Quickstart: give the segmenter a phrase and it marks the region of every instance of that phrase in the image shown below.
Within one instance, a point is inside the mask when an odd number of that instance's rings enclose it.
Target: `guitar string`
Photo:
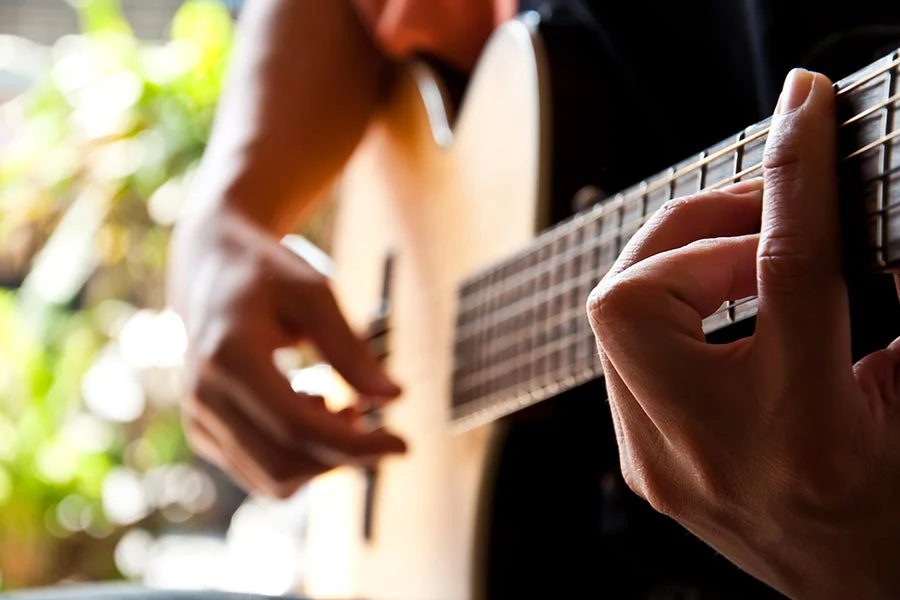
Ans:
[[[449,423],[454,427],[466,427],[466,423],[482,420],[489,413],[505,414],[588,381],[604,377],[602,367],[597,360],[596,348],[591,333],[577,330],[568,332],[543,348],[539,356],[529,355],[526,360],[522,355],[509,358],[487,370],[467,374],[468,379],[476,375],[484,377],[486,385],[493,385],[489,391],[457,405],[448,405]],[[450,386],[447,392],[453,398],[454,353],[450,352],[444,357],[450,359],[437,366],[428,364],[419,353],[414,355],[420,360],[404,362],[399,374],[427,386],[441,380]],[[734,319],[705,331],[709,333],[730,324],[745,320],[756,313],[752,305],[749,312],[741,307],[754,301],[753,296],[733,301],[737,313]],[[502,377],[511,373],[527,365],[529,377],[503,387]],[[582,347],[580,357],[573,363],[567,360],[572,355],[573,339],[591,349],[586,353]],[[544,370],[536,374],[540,361],[546,361]],[[514,364],[514,369],[499,370],[509,364]],[[554,368],[551,362],[555,357],[557,362]],[[434,357],[439,357],[433,352],[426,352]]]
[[[480,367],[461,373],[458,381],[465,384],[459,391],[468,391],[489,383],[524,367],[534,371],[540,360],[549,363],[551,359],[557,358],[556,368],[551,368],[548,363],[545,372],[536,377],[547,375],[562,376],[568,371],[581,370],[589,357],[593,361],[596,353],[583,354],[584,347],[593,343],[593,336],[590,330],[576,329],[563,333],[539,347],[538,352],[521,353],[506,357],[485,367]],[[580,353],[582,359],[568,364],[567,359],[578,350],[579,345],[583,346]],[[707,334],[717,330],[726,325],[731,325],[731,320],[717,326],[710,325],[704,330]],[[734,302],[737,309],[751,303],[755,298],[745,298]],[[507,386],[507,388],[513,388],[530,382],[524,379],[522,382]],[[491,350],[497,352],[515,347],[508,344],[505,348]],[[747,318],[736,316],[734,322]],[[707,327],[708,318],[703,320],[703,326]],[[454,362],[456,371],[459,365]]]
[[[638,189],[640,200],[644,201],[651,193],[704,166],[743,147],[767,134],[770,129],[764,128],[739,142],[709,155],[694,165],[674,171],[667,177],[655,181],[649,184],[642,182]],[[565,294],[581,287],[582,276],[576,274],[574,284],[570,279],[557,283],[554,287],[564,288],[555,295],[550,291],[544,293],[547,306],[563,298]],[[900,63],[900,59],[894,59],[887,65],[837,91],[837,95],[846,94],[885,73]],[[843,127],[855,123],[894,103],[900,98],[900,94],[894,94],[887,99],[853,116],[839,126]],[[844,157],[841,162],[851,159],[881,145],[899,135],[900,131],[894,131]],[[742,302],[751,301],[755,298],[751,297],[735,302],[726,302],[710,315],[703,319],[704,324],[717,316],[737,310]],[[763,164],[757,164],[703,189],[715,189],[750,174],[761,168]],[[554,340],[550,343],[560,347],[559,340],[563,341],[562,348],[551,348],[551,352],[565,352],[569,337],[584,338],[588,332],[579,331],[576,326],[575,330]],[[503,310],[513,315],[500,318],[493,314],[494,325],[500,325],[508,320],[523,316],[526,312],[518,313],[512,310]],[[600,240],[592,239],[588,252],[601,251],[606,242],[602,235]],[[487,343],[495,352],[510,349],[510,344],[496,348],[498,340],[494,339]],[[627,228],[623,224],[617,232],[611,232],[607,237],[620,239],[622,230]],[[654,213],[637,219],[638,228]],[[575,256],[583,258],[585,253],[583,248],[576,248]],[[565,259],[552,261],[546,269],[551,270],[553,262],[566,264]],[[520,361],[522,356],[515,356],[505,360],[516,362]],[[500,369],[502,364],[495,364],[486,368],[492,370]],[[508,283],[499,294],[511,292]],[[534,310],[538,303],[530,303],[526,310]],[[604,272],[611,268],[611,264],[599,269]],[[622,202],[616,209],[623,210],[626,202]],[[556,319],[560,322],[553,326],[563,326],[564,320]],[[486,294],[489,302],[495,294]],[[479,375],[477,368],[471,375]],[[566,312],[571,313],[574,307],[570,307]],[[477,317],[473,327],[479,324]],[[572,254],[571,250],[567,250],[566,254]],[[597,220],[603,215],[596,215]]]
[[[738,150],[742,150],[749,144],[768,134],[770,130],[770,126],[766,126],[749,136],[705,156],[701,159],[674,171],[651,182],[646,180],[641,183],[646,184],[643,189],[631,190],[624,190],[620,195],[638,194],[636,200],[672,183],[684,176],[692,173],[714,161]],[[832,85],[836,89],[835,96],[840,97],[866,84],[874,81],[900,64],[900,56],[872,73],[838,90],[838,82]],[[900,94],[896,94],[890,98],[864,111],[842,123],[840,127],[847,126],[872,114],[878,110],[886,107],[900,99]],[[633,187],[641,187],[640,183]],[[746,129],[752,129],[753,124]]]
[[[604,248],[615,242],[624,246],[627,242],[621,232],[633,229],[635,233],[657,212],[655,211],[636,219],[630,220],[614,229],[594,236],[586,235],[584,241],[576,247],[569,248],[561,257],[552,257],[537,268],[527,268],[504,278],[501,286],[496,283],[488,284],[489,292],[477,292],[471,297],[479,300],[466,307],[466,311],[475,311],[487,304],[498,299],[501,294],[508,293],[520,285],[527,284],[544,275],[553,275],[560,266],[565,266],[573,262],[576,257],[590,263],[590,256],[596,252],[603,252]],[[459,283],[444,282],[429,286],[429,290],[420,290],[421,294],[432,295],[438,294],[446,298],[449,293],[459,291]],[[878,147],[900,135],[900,128],[841,159],[847,160]],[[723,185],[735,176],[744,177],[763,167],[762,163],[757,163],[739,173],[707,187],[700,191],[706,191]],[[598,282],[619,257],[617,252],[617,258],[598,267],[595,277]],[[544,293],[564,286],[571,287],[575,275],[538,293]],[[598,220],[602,215],[584,214],[584,219]],[[863,184],[863,186],[884,177],[880,174]],[[445,302],[460,302],[466,299],[460,300],[455,295]],[[430,304],[444,306],[441,301],[435,300]],[[585,224],[572,222],[577,227]],[[883,210],[871,214],[883,214]],[[539,251],[539,247],[530,250]]]
[[[531,252],[540,250],[540,241],[551,242],[566,233],[563,229],[571,224],[576,227],[582,225],[581,220],[586,219],[598,222],[612,211],[625,213],[626,202],[600,204],[589,210],[574,216],[569,223],[562,223],[559,230],[553,229],[532,239],[532,243],[522,252]],[[612,230],[603,232],[598,236],[591,238],[591,247],[601,247],[622,237],[622,232],[632,229],[636,231],[650,219],[657,211],[653,211],[638,218],[626,221]],[[715,190],[746,177],[763,167],[763,163],[759,162],[712,184],[706,186],[694,193]],[[886,144],[900,135],[900,127],[891,133],[887,134],[843,157],[840,162],[847,161]],[[887,107],[900,100],[900,92],[886,100],[880,102],[867,110],[871,113]],[[534,272],[527,269],[523,273],[510,274],[509,278],[521,276],[527,279],[533,276],[539,276],[543,271]],[[859,118],[860,114],[842,123],[840,127],[847,126]],[[649,192],[643,191],[634,199],[643,201]],[[451,290],[441,288],[441,284],[437,284],[434,291],[445,293]],[[875,216],[883,213],[883,211],[876,211],[866,216]],[[444,284],[460,288],[459,282]],[[880,176],[863,183],[865,185],[881,177]],[[547,239],[541,240],[541,235],[548,235]],[[488,267],[488,272],[493,271],[494,267]],[[614,263],[611,263],[604,268],[608,269]],[[577,219],[579,223],[573,223]]]
[[[448,407],[454,422],[461,423],[482,417],[490,408],[500,409],[499,403],[505,395],[509,404],[520,402],[520,397],[543,392],[548,385],[555,384],[560,387],[559,380],[565,378],[566,366],[571,373],[572,365],[566,365],[564,357],[569,354],[572,338],[583,344],[591,341],[589,332],[575,328],[542,347],[544,357],[539,356],[536,360],[548,360],[558,354],[558,363],[555,371],[549,368],[542,374],[515,385],[499,388],[495,387],[491,392],[466,403],[470,408],[462,415],[457,414],[459,406]],[[742,150],[750,143],[768,134],[771,128],[765,127],[738,142],[715,152],[686,168],[677,170],[671,169],[671,173],[650,183],[645,180],[638,185],[638,195],[635,199],[644,203],[648,196],[656,190],[660,189],[730,153]],[[900,58],[895,58],[887,65],[837,91],[837,95],[845,94],[871,81],[900,64]],[[886,100],[855,115],[839,126],[843,127],[858,121],[900,100],[900,94],[894,94]],[[899,135],[900,131],[894,131],[842,158],[844,162],[885,144]],[[763,164],[757,164],[703,189],[715,189],[746,176],[761,168]],[[602,375],[602,369],[596,363],[596,358],[593,352],[591,358],[592,365],[584,366],[585,359],[577,366],[582,368],[582,380]],[[733,302],[727,302],[703,320],[704,324],[719,314],[737,309],[742,302],[753,301],[753,297]],[[503,366],[501,362],[484,370],[494,376],[487,381],[494,381],[496,386],[501,385],[499,378],[508,373],[492,374]],[[624,211],[628,194],[635,192],[627,190],[616,197],[623,199],[615,209]],[[528,351],[529,372],[534,372],[536,365],[534,352]],[[451,370],[445,376],[452,381],[453,372],[452,361],[455,351],[455,346],[446,352],[451,361]],[[592,240],[590,252],[602,248],[604,241]],[[626,224],[622,224],[614,236],[620,239],[622,230],[626,229]],[[649,215],[642,215],[638,228],[644,223]],[[523,360],[522,355],[512,357],[513,362]],[[599,220],[604,214],[594,214],[594,219]],[[469,377],[481,374],[477,368]],[[454,286],[454,291],[459,291],[458,281]],[[434,377],[434,370],[430,369],[430,375]],[[574,384],[578,377],[571,377]],[[611,265],[600,271],[605,272]],[[532,391],[525,393],[530,387]]]
[[[602,367],[597,361],[597,353],[590,332],[570,331],[540,348],[540,352],[510,357],[489,367],[466,373],[464,377],[470,380],[474,377],[480,377],[482,381],[467,385],[462,391],[469,391],[481,385],[493,386],[488,393],[483,393],[456,406],[451,406],[451,411],[463,406],[471,407],[473,403],[490,404],[507,399],[513,403],[518,398],[541,392],[546,388],[556,388],[557,393],[580,383],[603,376]],[[450,359],[439,365],[428,364],[429,360],[440,358],[439,353],[429,352],[424,354],[407,349],[417,359],[404,361],[403,366],[395,374],[428,386],[442,379],[452,387],[448,391],[451,397],[459,390],[453,388],[456,365],[453,351],[448,351],[444,358]],[[513,373],[526,366],[530,375],[526,378],[502,387],[502,377]],[[576,343],[590,347],[590,352],[580,354],[580,361],[568,362]],[[706,331],[707,333],[746,319],[756,313],[751,310],[733,320]],[[734,302],[736,308],[751,302],[756,298],[745,298]],[[485,409],[473,409],[470,414],[452,418],[455,421],[464,419]],[[545,368],[540,373],[536,372],[541,361],[545,361]],[[550,365],[555,357],[555,366]]]
[[[643,200],[654,191],[673,183],[718,159],[743,148],[768,133],[770,128],[766,127],[737,142],[721,149],[688,166],[673,171],[666,176],[650,182],[642,182],[636,191],[629,190],[619,193],[616,197],[623,198],[629,194],[638,193],[636,200]],[[655,212],[622,224],[615,230],[591,240],[588,252],[574,253],[578,256],[584,257],[597,250],[610,241],[621,237],[621,231],[635,227],[635,231],[641,227]],[[855,81],[844,88],[836,90],[836,96],[843,95],[875,79],[900,64],[900,57],[865,77]],[[861,120],[900,100],[900,92],[859,113],[841,123],[838,127],[844,127]],[[881,146],[900,135],[900,128],[862,147],[842,158],[841,163]],[[698,191],[712,190],[747,176],[764,166],[760,162],[718,182],[705,187]],[[598,220],[612,203],[606,203],[590,211],[586,211],[585,215]],[[704,321],[734,309],[739,305],[735,303],[725,303],[720,308],[704,319]],[[559,341],[583,336],[586,332],[575,331],[562,336],[552,343],[559,345]],[[569,281],[558,282],[554,287],[566,286],[568,292],[573,287]],[[612,209],[623,211],[628,201],[625,199]],[[604,273],[612,266],[613,262],[598,270]],[[544,301],[549,304],[558,297],[553,296]],[[453,287],[454,291],[459,289],[458,281]],[[564,350],[554,349],[550,352],[561,352]],[[875,212],[882,214],[884,210]],[[589,212],[599,213],[594,215]]]
[[[539,360],[548,360],[558,353],[560,357],[560,362],[555,370],[549,370],[541,376],[551,379],[563,376],[567,369],[571,370],[571,365],[563,362],[563,358],[570,350],[573,344],[590,342],[591,338],[590,330],[576,328],[537,348],[526,351],[497,363],[486,365],[467,374],[468,377],[479,375],[483,372],[495,371],[507,364],[515,363],[524,359],[532,366]],[[702,319],[704,326],[711,320],[723,314],[733,311],[739,312],[742,305],[754,301],[756,297],[753,296],[725,303],[712,313]],[[578,283],[573,286],[570,280],[557,283],[545,292],[540,292],[549,297],[542,302],[548,306],[548,313],[550,303],[564,297],[564,293],[578,287]],[[426,363],[432,358],[436,358],[440,354],[427,350],[415,353],[417,359],[415,363],[420,364],[426,367],[432,377],[434,374],[434,366]],[[530,311],[538,310],[539,303],[531,303],[528,309],[507,318],[512,319],[525,315]],[[456,341],[451,333],[452,344],[445,354],[452,359],[456,348]],[[499,348],[490,348],[498,342],[496,338],[486,343],[493,352],[508,349],[509,345]],[[550,296],[549,293],[555,288],[559,288],[564,286],[567,288],[562,294]],[[484,398],[489,398],[506,390],[516,391],[516,386],[509,386]],[[414,369],[407,362],[406,375],[410,375],[410,370],[417,373],[418,369]],[[530,387],[536,377],[532,377],[522,385]],[[457,367],[453,366],[443,377],[452,377],[452,372]],[[558,326],[565,327],[565,320],[559,320]],[[890,137],[900,136],[900,131],[895,131]],[[510,372],[506,371],[493,376],[499,377]],[[574,307],[569,307],[567,312],[574,313]],[[491,324],[498,324],[508,319],[503,319]],[[602,271],[608,270],[610,263]],[[527,339],[531,339],[533,334],[529,334]],[[763,165],[756,165],[755,169],[759,168]],[[575,280],[580,282],[580,277]],[[454,314],[450,317],[458,316]],[[590,370],[590,366],[585,368]],[[585,314],[585,323],[587,318]],[[731,320],[726,324],[730,324]],[[431,379],[430,375],[427,379]]]
[[[569,354],[580,345],[586,344],[591,345],[593,338],[586,316],[578,318],[580,311],[573,309],[565,310],[566,318],[558,320],[553,327],[558,327],[562,332],[552,337],[547,333],[548,341],[542,344],[536,343],[532,347],[525,350],[522,337],[509,342],[505,338],[515,337],[515,332],[505,336],[499,336],[482,345],[483,352],[493,354],[520,348],[522,349],[500,360],[474,368],[461,375],[468,379],[499,370],[499,375],[510,373],[509,367],[520,368],[523,364],[532,365],[540,360],[548,359],[557,354],[561,356]],[[724,314],[718,311],[704,318],[701,325],[705,333],[711,333],[723,327],[746,318],[746,306],[754,301],[756,297],[748,297],[734,300],[730,306],[730,310],[736,314],[718,322],[712,318]],[[417,359],[413,364],[431,360],[440,354],[429,348],[408,348],[406,352]],[[568,368],[565,362],[561,362],[556,370],[561,372]],[[454,357],[458,351],[458,346],[452,345],[452,350],[446,350]],[[453,371],[467,363],[454,361]],[[572,326],[576,319],[581,325]],[[407,361],[408,369],[411,364]]]

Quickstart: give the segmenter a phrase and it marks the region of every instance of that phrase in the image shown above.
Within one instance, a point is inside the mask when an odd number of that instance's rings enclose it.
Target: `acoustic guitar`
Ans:
[[[495,30],[457,106],[438,71],[424,60],[403,67],[380,115],[370,128],[342,178],[334,251],[336,292],[352,324],[371,332],[391,372],[404,387],[403,397],[378,416],[408,439],[410,450],[406,456],[387,459],[373,473],[341,468],[310,483],[310,508],[304,568],[305,592],[316,598],[366,598],[390,600],[467,600],[491,597],[497,519],[506,514],[497,504],[500,461],[517,416],[540,422],[542,408],[570,391],[591,385],[588,402],[605,411],[602,374],[584,306],[589,293],[635,231],[667,200],[759,175],[769,121],[758,122],[707,149],[612,195],[589,186],[591,168],[616,160],[597,145],[566,143],[604,132],[584,119],[593,100],[584,75],[556,69],[562,55],[582,43],[564,29],[549,32],[537,15],[528,12]],[[854,339],[857,355],[897,335],[897,320],[881,274],[900,260],[900,129],[895,121],[900,53],[893,53],[835,84],[839,107],[848,272],[853,273]],[[709,335],[752,323],[757,303],[749,298],[723,305],[703,322]],[[579,569],[587,564],[576,547],[542,549],[547,560]],[[553,218],[550,199],[571,197],[581,209],[564,219]],[[538,510],[511,530],[526,541],[532,526],[549,516]],[[527,562],[505,567],[527,582],[540,574]],[[549,497],[540,480],[522,498]],[[598,498],[616,483],[597,473]],[[328,401],[337,406],[351,397],[339,386]],[[558,513],[579,503],[575,494],[551,508]],[[615,573],[594,564],[598,584]],[[611,438],[609,423],[598,422],[595,427]],[[660,539],[649,533],[648,548]],[[628,176],[626,164],[614,172]]]

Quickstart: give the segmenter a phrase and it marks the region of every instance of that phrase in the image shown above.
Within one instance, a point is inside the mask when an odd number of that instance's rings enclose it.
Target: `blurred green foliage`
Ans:
[[[121,577],[113,558],[117,538],[130,526],[165,522],[165,502],[156,502],[132,519],[111,518],[103,496],[111,473],[128,472],[139,479],[163,465],[190,461],[191,455],[182,436],[178,407],[180,387],[172,382],[175,365],[129,364],[120,337],[124,325],[138,313],[164,309],[163,282],[168,234],[208,138],[232,40],[232,17],[221,3],[210,0],[187,0],[174,17],[169,40],[152,42],[136,39],[116,0],[77,1],[83,34],[62,39],[53,47],[51,68],[35,87],[3,108],[9,140],[0,149],[0,257],[9,289],[0,292],[0,589],[52,584],[64,580],[94,580]],[[120,357],[110,362],[142,386],[140,413],[116,419],[93,410],[85,400],[86,376],[107,356]]]

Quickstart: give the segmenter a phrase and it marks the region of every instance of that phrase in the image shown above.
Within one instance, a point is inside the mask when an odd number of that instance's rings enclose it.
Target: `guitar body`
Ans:
[[[531,239],[543,224],[541,206],[546,202],[545,109],[541,51],[532,29],[516,20],[498,31],[471,81],[470,90],[451,131],[448,122],[452,108],[445,104],[439,78],[422,63],[402,72],[380,117],[371,127],[344,176],[335,234],[335,290],[351,323],[364,330],[380,300],[384,259],[393,252],[388,369],[405,390],[401,399],[385,411],[384,422],[407,438],[410,449],[406,456],[387,460],[378,468],[371,541],[363,538],[364,482],[360,471],[346,468],[312,483],[306,592],[315,597],[356,596],[416,600],[473,598],[473,569],[483,485],[494,441],[501,437],[501,424],[488,425],[455,436],[448,431],[457,287],[466,274],[515,250]]]
[[[701,154],[697,168],[681,165],[642,183],[569,224],[556,226],[573,212],[558,200],[588,197],[582,189],[618,190],[656,168],[639,124],[620,117],[629,108],[605,102],[603,87],[614,85],[591,38],[565,25],[551,27],[530,13],[499,27],[485,48],[457,111],[435,70],[420,62],[401,69],[380,114],[371,125],[343,177],[334,239],[335,290],[349,320],[360,331],[366,330],[384,299],[386,261],[391,258],[386,366],[404,389],[401,399],[384,410],[383,421],[409,441],[409,453],[380,463],[368,504],[367,477],[357,468],[339,469],[311,482],[303,592],[314,598],[370,598],[374,600],[474,600],[530,597],[693,598],[765,599],[782,597],[733,566],[671,520],[656,513],[624,485],[602,380],[591,351],[554,361],[558,371],[576,363],[580,370],[560,378],[558,389],[542,384],[523,396],[510,386],[503,404],[484,404],[460,412],[455,391],[461,368],[455,342],[459,333],[460,290],[477,274],[521,251],[548,227],[562,231],[543,248],[567,247],[579,262],[557,262],[549,277],[558,284],[574,280],[575,315],[570,322],[573,339],[591,342],[582,308],[593,276],[603,272],[605,224],[613,218],[620,247],[629,218],[644,219],[650,205],[731,178],[759,158],[764,140],[751,129]],[[889,277],[850,276],[855,357],[884,346],[900,329],[900,320]],[[861,83],[841,106],[859,112],[882,97]],[[711,341],[725,341],[752,331],[752,316],[711,334]],[[874,136],[861,118],[855,148]],[[337,407],[353,399],[339,392],[328,399]],[[498,360],[489,334],[484,361]],[[635,155],[647,158],[644,165],[633,165]]]

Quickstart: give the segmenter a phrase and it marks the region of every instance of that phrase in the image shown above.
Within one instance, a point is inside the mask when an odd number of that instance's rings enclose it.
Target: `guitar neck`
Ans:
[[[459,431],[486,423],[603,375],[585,312],[585,299],[634,234],[665,201],[761,175],[763,151],[769,126],[767,119],[613,196],[545,231],[521,252],[470,277],[459,289],[455,351],[452,425]],[[868,263],[886,270],[900,263],[900,153],[894,152],[900,133],[895,118],[900,95],[897,75],[900,49],[835,84],[838,111],[840,166],[843,204],[855,207],[862,227],[857,237]],[[704,330],[709,333],[756,315],[756,298],[727,303],[704,321]]]

